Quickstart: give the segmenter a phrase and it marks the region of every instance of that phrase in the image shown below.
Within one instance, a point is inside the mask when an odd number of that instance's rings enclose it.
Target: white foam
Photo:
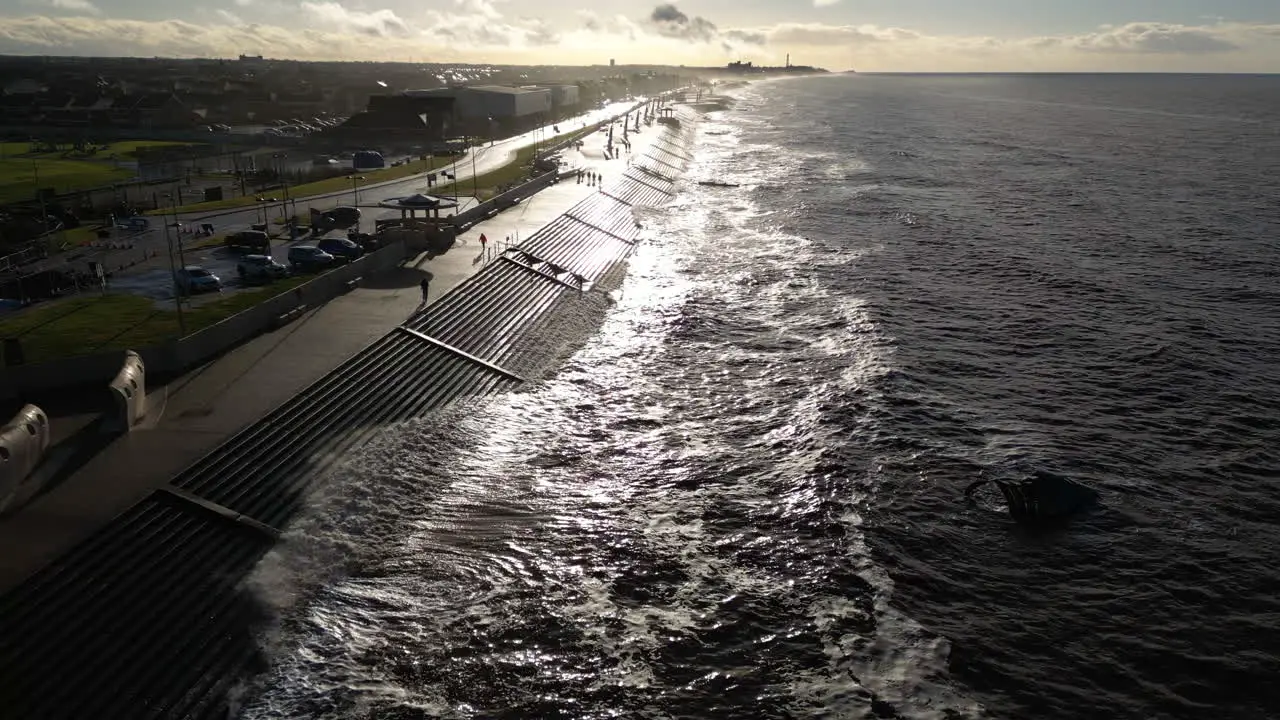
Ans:
[[[385,701],[438,714],[473,711],[450,707],[434,688],[403,683],[366,655],[397,652],[447,654],[465,626],[479,634],[520,623],[517,600],[536,592],[542,611],[588,636],[592,650],[618,661],[591,684],[638,688],[654,686],[660,674],[647,660],[671,638],[703,628],[727,594],[767,598],[784,597],[793,579],[736,563],[701,517],[744,494],[751,502],[804,503],[807,498],[760,498],[758,488],[701,488],[696,468],[738,455],[744,447],[714,410],[745,415],[731,395],[702,390],[733,381],[744,390],[769,387],[777,377],[736,374],[726,367],[777,362],[766,343],[803,347],[813,361],[835,366],[748,418],[772,428],[752,440],[772,449],[775,476],[801,478],[822,459],[807,443],[823,434],[823,403],[835,389],[855,391],[892,366],[892,342],[878,334],[861,301],[824,285],[812,268],[836,262],[856,268],[857,252],[831,259],[811,240],[787,234],[744,192],[725,202],[694,186],[667,209],[641,213],[653,239],[636,248],[623,286],[610,294],[602,330],[571,356],[557,375],[530,389],[396,428],[333,473],[311,511],[259,568],[253,583],[285,619],[284,631],[268,638],[275,668],[246,718],[296,716],[319,696],[353,696],[364,710]],[[973,715],[978,707],[953,693],[946,678],[947,644],[894,609],[892,581],[872,561],[857,514],[845,518],[850,559],[876,591],[872,637],[829,636],[823,642],[830,664],[790,678],[791,705],[845,718],[865,714],[868,702],[859,684],[911,717],[940,718],[945,708]],[[684,573],[667,601],[622,602],[613,578],[600,576],[609,553],[591,554],[591,538],[633,540],[645,555]],[[671,337],[690,319],[762,327],[760,348],[707,332],[676,346]],[[847,597],[814,596],[807,611],[818,627],[830,630],[863,607]],[[736,153],[758,153],[762,149],[728,143],[707,162],[728,173]],[[681,370],[705,372],[696,390],[711,398],[685,396],[669,385],[691,381]],[[700,342],[716,353],[692,369],[684,358]],[[689,308],[718,303],[727,317],[700,316]],[[853,508],[872,499],[864,496],[843,499]],[[769,171],[759,158],[746,175]],[[800,318],[787,308],[819,308]],[[712,171],[698,161],[690,176]]]

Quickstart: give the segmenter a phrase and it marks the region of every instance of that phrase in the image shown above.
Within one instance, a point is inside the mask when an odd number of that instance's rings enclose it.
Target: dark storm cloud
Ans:
[[[668,3],[657,6],[651,13],[649,20],[658,33],[666,37],[706,42],[715,40],[720,34],[715,24],[701,17],[690,17],[678,9],[675,5]]]

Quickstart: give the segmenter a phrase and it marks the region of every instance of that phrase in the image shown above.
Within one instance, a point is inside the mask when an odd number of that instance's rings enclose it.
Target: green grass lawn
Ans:
[[[364,178],[360,186],[389,181],[427,172],[450,164],[455,158],[447,156],[440,156],[426,160],[415,160],[400,166],[358,173]],[[523,177],[527,172],[526,167],[535,155],[533,145],[518,151],[514,162],[502,168],[478,177],[476,185],[483,191],[487,189],[490,197],[495,187]],[[343,176],[314,182],[288,187],[289,198],[298,198],[352,190],[352,181]],[[250,206],[257,202],[251,195],[217,201],[190,204],[179,207],[178,212],[206,212]],[[567,132],[548,138],[541,147],[571,139],[585,137],[597,129],[593,127]],[[436,185],[431,192],[438,195],[453,195],[453,188],[452,184],[443,186]],[[458,182],[458,193],[470,195],[471,179]],[[281,190],[272,190],[269,194],[276,197],[282,197]]]
[[[94,147],[101,148],[89,155],[80,154],[71,149],[70,145],[63,145],[64,149],[56,152],[31,153],[33,142],[0,142],[0,160],[6,160],[18,157],[26,159],[93,159],[108,160],[114,155],[120,159],[136,159],[137,151],[141,148],[147,148],[177,146],[190,146],[194,143],[174,141],[140,140],[128,140],[109,143],[95,143]]]
[[[160,343],[179,336],[177,313],[171,306],[161,309],[154,300],[137,295],[85,293],[72,298],[47,303],[0,322],[0,338],[20,338],[27,363],[41,363],[72,356],[112,350],[136,349]],[[315,276],[302,275],[279,280],[266,287],[239,292],[205,304],[184,309],[186,332],[191,334],[304,283]]]
[[[62,193],[93,188],[127,180],[135,175],[133,168],[118,168],[107,162],[97,162],[74,160],[56,160],[42,159],[36,162],[26,159],[9,159],[0,160],[0,204],[23,201],[35,198],[37,188],[53,188],[56,193]]]
[[[517,151],[515,160],[507,165],[487,173],[478,174],[474,181],[469,177],[453,183],[434,186],[430,191],[432,195],[440,197],[452,196],[456,193],[460,196],[474,196],[483,201],[496,194],[501,186],[528,179],[535,149],[531,146]]]
[[[490,172],[477,175],[474,182],[469,178],[445,185],[437,185],[430,191],[437,196],[453,196],[455,184],[458,196],[473,196],[482,201],[489,199],[500,192],[502,186],[526,180],[530,178],[530,172],[536,149],[545,149],[548,142],[537,147],[529,146],[517,151],[515,160],[507,165]],[[595,129],[589,128],[570,133],[566,133],[556,137],[557,142],[573,140],[590,135]]]
[[[132,164],[139,148],[191,144],[165,141],[134,140],[111,143],[91,155],[81,154],[70,150],[51,153],[30,153],[31,143],[21,142],[0,143],[0,205],[34,199],[37,188],[53,188],[57,194],[100,187],[131,179],[136,173]]]
[[[434,157],[427,160],[415,160],[400,166],[370,171],[362,171],[358,174],[365,179],[359,184],[362,189],[365,185],[399,179],[426,172],[449,164],[451,157]],[[288,187],[288,196],[293,199],[344,191],[352,192],[352,181],[345,176],[340,176],[323,180]],[[199,212],[207,212],[251,206],[257,203],[253,195],[215,201],[189,204],[177,208],[178,213]],[[275,188],[263,194],[283,199],[283,189]],[[173,211],[166,209],[162,211],[147,212],[147,214],[158,214]]]

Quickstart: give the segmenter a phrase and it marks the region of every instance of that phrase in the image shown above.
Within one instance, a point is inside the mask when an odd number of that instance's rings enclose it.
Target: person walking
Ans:
[[[422,304],[424,305],[427,303],[429,294],[429,280],[425,277],[423,277],[420,282],[420,286],[422,295]]]

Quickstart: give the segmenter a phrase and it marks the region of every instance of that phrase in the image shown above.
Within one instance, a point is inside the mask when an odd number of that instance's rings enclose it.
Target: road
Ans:
[[[69,266],[87,271],[89,261],[100,262],[111,275],[110,287],[114,290],[147,295],[158,300],[172,298],[165,224],[174,222],[174,216],[152,216],[152,230],[120,237],[115,242],[130,243],[132,247],[121,249],[86,248],[49,258],[27,272]],[[437,168],[455,174],[461,189],[465,190],[465,181],[474,175],[483,175],[511,163],[519,150],[536,142],[555,143],[552,124],[478,148],[473,148],[454,162]],[[381,200],[419,193],[430,194],[425,173],[395,180],[359,186],[359,206],[362,210],[361,231],[372,231],[378,219],[399,217],[399,211],[376,207]],[[282,216],[281,202],[213,212],[180,213],[175,220],[188,228],[207,223],[214,225],[216,237],[247,228],[263,221],[263,207],[272,221]],[[222,248],[187,249],[200,240],[183,235],[181,257],[174,260],[203,266],[225,281],[231,289],[236,287],[235,256]],[[289,199],[289,215],[296,211],[305,221],[311,208],[323,211],[341,205],[352,205],[356,195],[351,188],[340,192]],[[639,100],[612,104],[595,111],[556,122],[563,132],[570,132],[624,113],[644,102]],[[290,245],[305,242],[300,238],[293,242],[281,239],[273,242],[273,256],[283,261]],[[463,210],[474,198],[459,197]],[[280,226],[272,224],[272,231],[279,230]]]

